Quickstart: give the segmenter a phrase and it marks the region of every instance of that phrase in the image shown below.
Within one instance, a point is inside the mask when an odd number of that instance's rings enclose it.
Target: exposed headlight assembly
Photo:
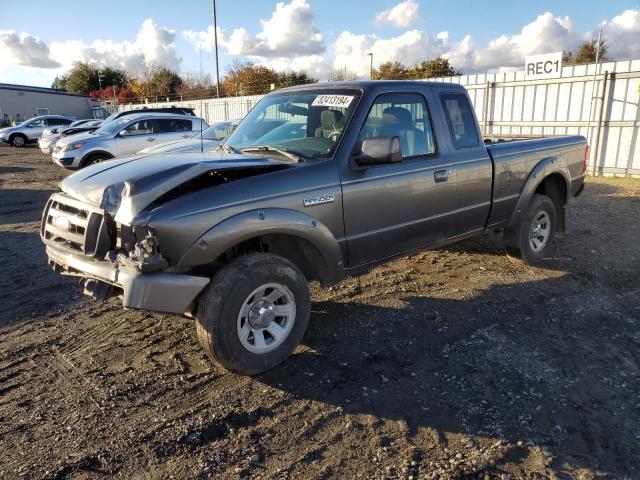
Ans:
[[[104,210],[113,216],[115,216],[121,204],[123,196],[127,192],[128,186],[126,182],[119,183],[110,185],[104,190],[100,208]]]
[[[62,151],[65,152],[76,150],[84,146],[84,142],[80,142],[78,143],[70,144],[64,147],[63,147]]]

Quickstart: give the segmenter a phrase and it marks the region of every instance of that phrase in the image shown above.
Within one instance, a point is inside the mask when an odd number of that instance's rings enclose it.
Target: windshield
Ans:
[[[219,122],[213,124],[202,132],[202,136],[204,140],[213,140],[218,141],[222,140],[228,136],[232,132],[234,128],[234,124],[230,122]],[[200,136],[200,131],[193,136],[194,139]]]
[[[127,124],[131,120],[128,118],[123,118],[103,123],[102,126],[92,132],[96,135],[109,135],[114,134]]]
[[[332,155],[355,108],[360,95],[359,91],[351,89],[316,89],[307,91],[284,92],[265,97],[257,104],[224,143],[226,147],[236,151],[258,147],[277,147],[307,158],[328,158]]]

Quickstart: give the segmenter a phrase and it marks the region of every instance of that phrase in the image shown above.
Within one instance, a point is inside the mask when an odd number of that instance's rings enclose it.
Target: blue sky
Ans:
[[[366,65],[366,51],[373,51],[377,61],[397,59],[406,63],[441,54],[448,56],[463,72],[518,67],[524,54],[569,49],[604,22],[612,53],[621,57],[640,54],[640,2],[623,0],[612,2],[581,0],[523,2],[509,1],[479,2],[475,1],[413,0],[348,1],[326,0],[285,0],[281,15],[272,22],[272,29],[265,33],[260,20],[271,20],[278,2],[250,0],[217,0],[218,25],[221,30],[221,71],[236,56],[278,68],[305,68],[321,77],[334,69],[347,67],[361,76]],[[207,29],[212,22],[211,1],[170,2],[164,1],[91,1],[75,2],[60,0],[55,2],[0,0],[0,81],[48,86],[55,75],[64,72],[75,59],[92,60],[135,69],[152,60],[185,72],[196,72],[199,68],[199,56],[195,38],[208,45]],[[376,16],[401,4],[410,16],[394,20],[393,16],[376,21]],[[205,73],[212,73],[213,54],[205,50],[202,54]],[[143,24],[147,20],[144,37],[135,43]],[[243,29],[242,35],[231,36],[236,29]],[[183,33],[193,31],[191,42]]]

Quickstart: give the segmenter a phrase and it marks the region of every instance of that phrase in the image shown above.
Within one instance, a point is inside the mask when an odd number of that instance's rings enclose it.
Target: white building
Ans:
[[[92,102],[88,96],[69,93],[64,91],[48,88],[0,83],[0,126],[17,123],[37,115],[54,114],[72,116],[79,118],[87,118],[92,117]]]

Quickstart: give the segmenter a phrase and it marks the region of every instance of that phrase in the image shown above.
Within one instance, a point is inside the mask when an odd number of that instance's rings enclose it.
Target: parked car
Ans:
[[[230,120],[232,121],[216,122],[202,132],[198,132],[188,139],[156,145],[149,146],[137,153],[158,153],[183,152],[214,151],[225,137],[231,134],[241,120]]]
[[[60,273],[79,276],[86,292],[101,298],[121,294],[124,307],[195,316],[198,337],[210,359],[229,370],[243,374],[258,374],[285,360],[301,340],[309,323],[310,301],[308,282],[315,280],[328,286],[396,256],[424,248],[440,246],[490,232],[503,231],[508,251],[532,265],[545,259],[556,232],[565,230],[565,205],[583,190],[588,148],[585,137],[571,136],[485,145],[466,90],[460,84],[435,82],[376,81],[315,84],[283,89],[265,96],[221,145],[225,153],[192,153],[134,156],[95,166],[67,177],[46,205],[40,230],[50,265]],[[306,123],[305,137],[265,145],[265,124],[275,128],[274,118],[283,123]]]
[[[54,161],[65,168],[75,169],[117,157],[121,157],[135,153],[142,149],[145,145],[170,142],[179,139],[187,139],[208,126],[205,121],[197,117],[186,116],[177,114],[155,113],[140,113],[130,115],[105,123],[99,128],[93,131],[62,138],[56,143],[53,154]]]
[[[48,154],[53,152],[53,149],[56,143],[60,138],[79,133],[91,131],[96,129],[101,125],[102,121],[93,119],[87,119],[85,120],[80,120],[72,123],[67,127],[50,129],[46,129],[43,134],[38,140],[38,144],[41,151]]]
[[[129,115],[133,115],[143,113],[166,113],[184,115],[195,116],[194,110],[192,108],[184,107],[177,107],[173,106],[171,107],[153,107],[149,108],[145,107],[129,110],[119,111],[112,114],[103,120],[103,124],[109,123],[109,122]]]
[[[36,142],[41,136],[46,128],[66,126],[72,123],[75,119],[71,117],[54,115],[44,115],[35,117],[25,121],[14,127],[0,129],[0,141],[8,143],[15,147],[23,147],[29,143]]]

